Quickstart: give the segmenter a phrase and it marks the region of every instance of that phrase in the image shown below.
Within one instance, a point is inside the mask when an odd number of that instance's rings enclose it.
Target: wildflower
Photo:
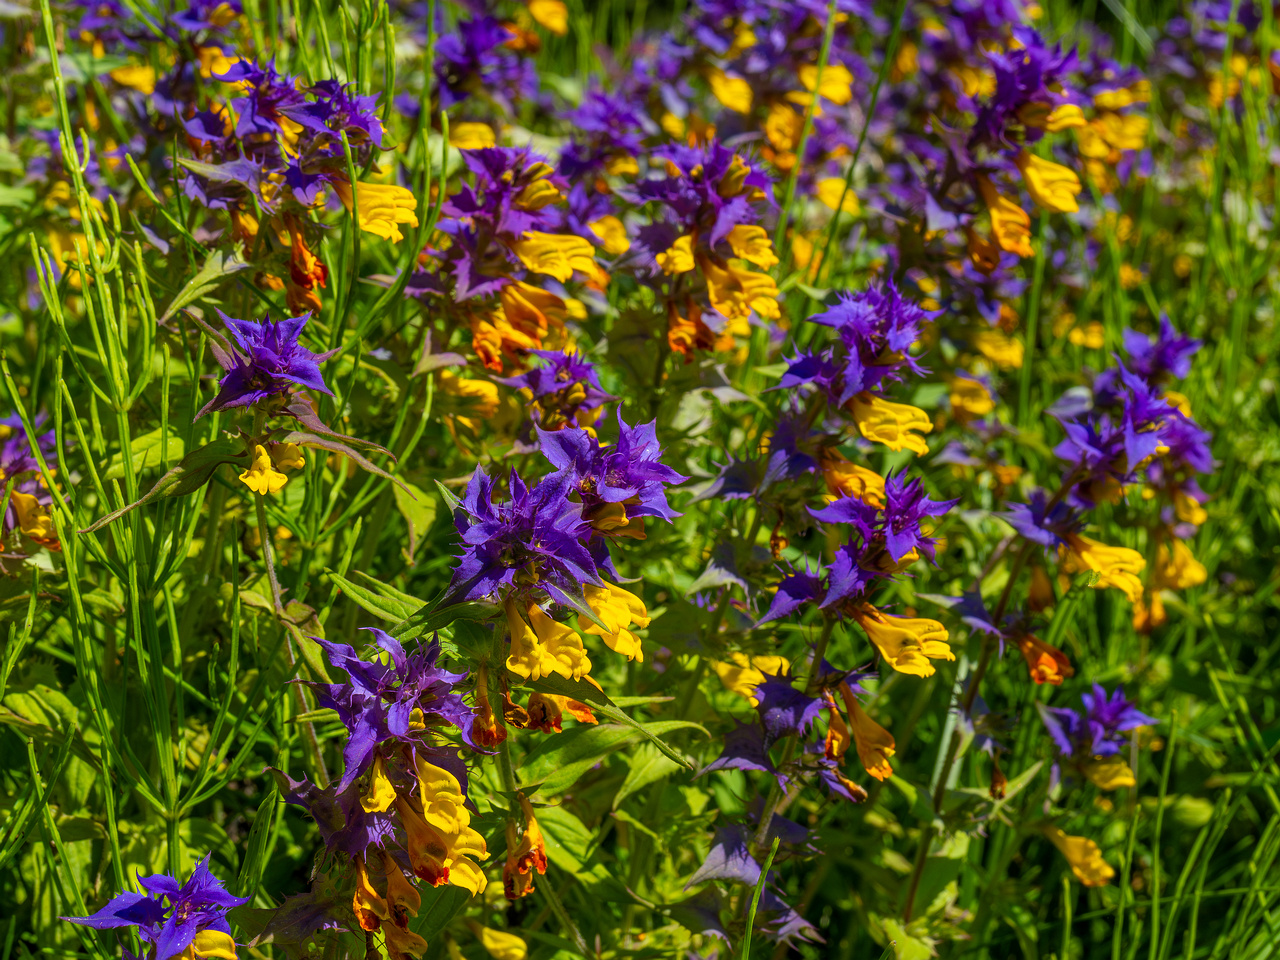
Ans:
[[[1024,182],[1033,200],[1042,208],[1057,212],[1077,212],[1079,208],[1075,198],[1083,188],[1077,175],[1067,168],[1022,150],[1015,157],[1015,163],[1022,174]]]
[[[844,683],[839,687],[848,714],[859,759],[869,774],[882,781],[893,775],[889,760],[895,753],[894,739],[883,727],[870,718],[854,697],[848,684]]]
[[[1024,633],[1015,637],[1015,643],[1025,659],[1032,679],[1037,684],[1048,683],[1059,687],[1064,679],[1074,676],[1074,670],[1069,660],[1061,651],[1032,635]]]
[[[513,251],[526,268],[534,272],[551,276],[563,283],[570,280],[575,270],[588,274],[594,274],[596,269],[592,245],[581,237],[565,234],[561,235],[529,230],[524,234],[524,238],[513,245]]]
[[[308,316],[289,318],[273,323],[265,315],[261,321],[249,321],[232,318],[218,311],[240,350],[211,339],[211,348],[217,361],[227,372],[219,382],[219,393],[197,413],[197,419],[209,412],[254,404],[271,397],[286,394],[299,385],[331,395],[318,366],[331,354],[314,354],[300,344],[299,339],[308,321]]]
[[[885,479],[870,469],[851,463],[836,451],[830,451],[822,458],[822,472],[829,494],[833,497],[849,497],[859,499],[873,507],[884,507]]]
[[[711,661],[711,667],[727,689],[748,699],[753,707],[759,705],[755,693],[756,688],[765,682],[765,675],[777,676],[789,673],[791,668],[790,662],[781,656],[771,655],[752,656],[742,652],[736,652],[731,655],[730,661]]]
[[[497,378],[497,382],[528,392],[532,419],[539,428],[552,431],[568,426],[589,428],[595,423],[602,405],[615,398],[606,393],[600,385],[594,366],[577,352],[533,350],[529,354],[542,360],[543,364],[515,377]]]
[[[1145,559],[1137,551],[1127,548],[1110,546],[1075,533],[1069,533],[1066,537],[1066,545],[1062,548],[1064,557],[1063,571],[1068,574],[1087,569],[1099,574],[1099,579],[1093,586],[1098,588],[1114,587],[1122,591],[1131,603],[1136,603],[1141,598],[1143,587],[1137,575],[1146,565]]]
[[[1049,827],[1044,831],[1046,836],[1059,850],[1067,860],[1074,875],[1086,886],[1101,886],[1106,884],[1115,876],[1115,871],[1103,858],[1100,850],[1095,842],[1084,837],[1066,835],[1064,831],[1056,827]]]
[[[212,957],[222,960],[236,960],[236,946],[225,918],[226,911],[249,902],[247,898],[236,897],[228,893],[222,883],[208,869],[207,855],[196,866],[190,878],[183,885],[168,875],[158,874],[138,879],[146,893],[123,892],[91,917],[63,917],[70,922],[101,930],[136,926],[139,938],[151,946],[150,954],[155,960],[170,960],[190,952],[197,958]]]
[[[530,490],[514,471],[510,474],[508,501],[493,503],[494,482],[477,468],[454,515],[464,552],[451,580],[450,595],[458,601],[492,597],[515,590],[537,589],[546,591],[554,600],[572,606],[569,596],[578,594],[584,584],[601,584],[594,559],[582,542],[591,531],[582,517],[582,505],[567,498],[574,485],[572,476],[563,472],[547,476]],[[541,436],[559,436],[571,430]]]
[[[271,458],[263,445],[259,444],[254,446],[254,456],[251,466],[239,475],[239,479],[254,492],[262,496],[279,492],[287,484],[288,477],[275,469]]]
[[[923,677],[933,676],[935,670],[930,661],[934,659],[955,660],[947,642],[948,632],[941,623],[929,619],[900,617],[883,613],[867,604],[854,608],[852,614],[879,652],[896,671]]]
[[[1180,590],[1203,584],[1207,578],[1207,570],[1193,555],[1184,541],[1175,539],[1167,547],[1163,542],[1157,547],[1156,566],[1153,584],[1157,587]]]
[[[521,810],[523,823],[517,843],[516,822],[509,818],[507,826],[508,855],[503,871],[504,894],[508,900],[515,901],[533,892],[533,873],[546,874],[547,860],[545,841],[530,804],[524,794],[517,795]]]
[[[965,422],[971,419],[985,416],[995,410],[995,401],[989,386],[981,378],[969,375],[963,371],[957,371],[957,375],[951,380],[949,398],[952,409],[958,420]]]
[[[913,406],[893,402],[865,393],[855,395],[849,402],[849,408],[856,423],[860,434],[866,439],[886,445],[890,450],[897,451],[907,449],[918,455],[928,454],[928,446],[925,440],[916,434],[932,432],[933,423],[925,412]]]
[[[1027,213],[1013,200],[999,192],[987,177],[979,177],[978,187],[991,218],[992,231],[1000,248],[1024,258],[1034,257],[1034,251],[1030,244],[1030,219]]]
[[[630,628],[633,624],[643,629],[651,623],[644,602],[634,594],[615,585],[604,582],[603,587],[587,584],[584,588],[585,601],[599,620],[606,624],[603,628],[582,614],[578,615],[578,629],[584,633],[600,636],[611,650],[633,660],[644,661],[640,638]]]
[[[398,243],[404,237],[399,225],[406,224],[413,227],[420,225],[416,215],[417,200],[408,189],[395,185],[360,182],[357,197],[351,183],[335,177],[331,182],[334,189],[349,213],[356,203],[359,226],[364,231]]]
[[[1023,364],[1024,348],[1022,343],[996,330],[983,330],[975,334],[972,338],[974,345],[983,356],[1002,369],[1019,369]]]
[[[1069,762],[1072,769],[1101,787],[1108,789],[1134,784],[1135,779],[1131,770],[1118,755],[1124,739],[1120,734],[1138,727],[1154,724],[1155,720],[1137,710],[1119,688],[1109,697],[1100,685],[1094,684],[1091,693],[1081,695],[1086,710],[1082,713],[1066,708],[1050,708],[1040,704],[1038,708],[1041,718],[1053,741],[1060,757]]]
[[[578,679],[590,673],[591,665],[577,633],[567,626],[557,623],[545,614],[537,604],[528,604],[529,624],[524,620],[512,599],[508,599],[504,606],[510,633],[511,651],[507,660],[507,669],[527,679],[537,680],[555,673],[569,679]]]

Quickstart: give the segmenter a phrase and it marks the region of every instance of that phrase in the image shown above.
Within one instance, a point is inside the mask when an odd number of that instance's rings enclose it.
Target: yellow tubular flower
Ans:
[[[1136,785],[1135,775],[1127,763],[1117,755],[1095,759],[1083,767],[1084,774],[1090,781],[1103,790],[1112,791],[1121,787],[1132,787]]]
[[[573,629],[550,618],[535,604],[530,604],[528,612],[533,629],[542,647],[555,665],[552,671],[568,679],[579,679],[590,673],[591,664],[579,636]]]
[[[1077,174],[1065,166],[1040,158],[1022,149],[1015,158],[1015,162],[1022,174],[1024,182],[1033,200],[1042,208],[1058,212],[1077,212],[1079,208],[1075,197],[1082,191],[1082,185]]]
[[[756,687],[764,682],[766,673],[773,676],[789,674],[791,667],[790,661],[780,656],[749,656],[742,652],[735,652],[731,658],[731,662],[711,661],[711,667],[728,690],[748,699],[754,708],[758,703],[753,694]]]
[[[983,356],[1002,369],[1017,369],[1021,367],[1024,359],[1024,347],[1021,341],[1009,337],[997,330],[983,330],[974,334],[972,338],[974,346]]]
[[[387,810],[396,799],[396,791],[387,774],[384,759],[379,754],[375,759],[369,778],[369,784],[361,799],[362,808],[367,812],[382,812]]]
[[[666,251],[657,254],[655,258],[658,265],[667,276],[691,271],[696,267],[693,253],[694,237],[687,235],[679,237]]]
[[[1188,522],[1198,526],[1204,523],[1208,518],[1207,512],[1200,503],[1180,490],[1175,490],[1173,497],[1175,512],[1178,519],[1184,522]]]
[[[361,230],[398,243],[404,237],[399,228],[402,223],[416,228],[419,224],[416,214],[417,200],[408,189],[395,185],[360,182],[358,193],[358,220]],[[349,213],[353,208],[353,196],[352,185],[344,180],[336,180],[331,184]]]
[[[822,459],[823,476],[830,495],[834,497],[847,496],[859,499],[871,506],[882,509],[885,503],[885,479],[874,471],[850,462],[837,452],[833,452]]]
[[[1139,150],[1145,145],[1150,124],[1146,117],[1139,115],[1122,115],[1114,113],[1107,113],[1093,122],[1099,134],[1111,147],[1120,150]]]
[[[402,960],[407,956],[419,958],[424,954],[428,946],[427,941],[417,934],[411,931],[403,929],[393,924],[383,928],[386,949],[390,960]]]
[[[846,67],[837,63],[828,63],[822,71],[821,86],[817,89],[818,95],[837,105],[846,105],[852,98],[852,89],[853,75]],[[809,93],[813,93],[818,84],[818,65],[804,65],[799,68],[798,75],[801,83]]]
[[[712,68],[706,75],[713,96],[726,108],[742,114],[749,113],[752,105],[753,93],[750,84],[742,77],[730,77],[720,70]]]
[[[563,283],[570,280],[575,270],[590,274],[596,270],[593,247],[586,239],[573,235],[529,231],[514,245],[513,250],[524,265],[533,272],[551,276]]]
[[[467,923],[483,947],[496,960],[527,960],[528,948],[524,940],[514,934],[483,926],[473,920]]]
[[[514,282],[506,285],[498,292],[505,319],[517,329],[531,336],[535,334],[544,335],[552,329],[562,328],[569,312],[564,300],[555,294],[524,282]]]
[[[11,494],[10,501],[14,508],[18,521],[18,526],[23,535],[35,541],[49,545],[57,544],[58,540],[52,517],[35,496],[15,490]]]
[[[1158,589],[1163,588],[1178,590],[1185,589],[1203,584],[1207,578],[1206,568],[1195,558],[1184,541],[1173,540],[1171,549],[1161,543],[1157,549],[1154,584]]]
[[[239,475],[239,479],[254,492],[260,495],[275,494],[284,487],[288,479],[286,475],[274,469],[271,459],[263,445],[257,444],[254,450],[254,458],[251,466]]]
[[[130,65],[113,69],[109,74],[112,79],[124,86],[137,90],[143,94],[150,95],[154,92],[156,77],[154,69],[146,65]]]
[[[516,674],[526,679],[537,680],[558,671],[559,664],[542,645],[533,631],[520,614],[513,600],[509,599],[504,603],[510,635],[510,651],[507,661],[507,668]]]
[[[864,392],[856,395],[851,399],[849,407],[861,435],[866,439],[884,444],[894,451],[908,449],[919,455],[928,454],[928,446],[924,439],[913,432],[928,433],[933,429],[932,421],[924,411],[913,406],[891,402]]]
[[[355,861],[356,869],[356,883],[353,899],[353,910],[361,928],[367,931],[377,931],[381,926],[381,921],[390,918],[390,911],[385,900],[372,885],[368,877],[363,857],[357,857]]]
[[[292,443],[284,443],[282,444],[273,444],[270,453],[276,468],[282,471],[292,471],[300,469],[305,465],[305,453],[300,447]]]
[[[449,137],[449,144],[459,149],[478,149],[494,147],[498,141],[492,128],[486,124],[465,122],[450,126]]]
[[[802,133],[803,117],[791,104],[783,102],[775,102],[770,107],[769,113],[765,120],[764,129],[766,137],[777,150],[790,151],[795,149]]]
[[[996,404],[987,388],[981,381],[967,377],[957,376],[951,380],[949,397],[953,412],[958,419],[965,420],[984,416],[994,410]]]
[[[602,246],[606,253],[616,256],[626,253],[630,247],[630,242],[623,223],[618,217],[611,215],[607,215],[588,223],[588,228],[600,238]]]
[[[820,180],[816,187],[816,195],[821,202],[830,209],[834,210],[839,206],[842,211],[851,215],[857,215],[860,211],[860,204],[852,188],[846,191],[845,186],[846,182],[844,177],[831,177]]]
[[[1028,259],[1035,254],[1030,244],[1030,217],[1014,200],[998,192],[987,177],[978,177],[978,188],[991,217],[992,231],[1000,248]]]
[[[826,759],[839,761],[845,755],[851,742],[851,736],[848,728],[831,693],[827,690],[824,695],[829,716],[829,722],[824,745],[824,755]]]
[[[1143,586],[1137,575],[1146,565],[1145,559],[1137,551],[1127,548],[1110,546],[1080,535],[1068,533],[1062,572],[1069,574],[1093,569],[1101,577],[1094,587],[1098,589],[1114,587],[1122,591],[1131,603],[1136,603],[1142,598]]]
[[[885,614],[866,604],[853,610],[853,616],[862,627],[881,655],[896,671],[923,677],[933,676],[935,669],[930,661],[934,659],[955,660],[948,644],[948,632],[942,624],[930,619],[901,617]]]
[[[560,0],[529,0],[528,5],[529,13],[537,23],[558,36],[565,36],[568,31],[568,13],[566,4]]]
[[[416,770],[425,821],[442,832],[452,834],[462,833],[469,825],[470,819],[459,781],[451,772],[429,762],[421,757],[416,757]]]
[[[1101,886],[1107,884],[1115,875],[1114,869],[1102,858],[1100,850],[1095,842],[1084,837],[1066,835],[1060,828],[1050,827],[1045,830],[1045,836],[1057,847],[1067,860],[1074,875],[1086,886]]]
[[[728,233],[727,240],[735,255],[763,269],[768,269],[780,262],[773,250],[771,240],[762,226],[737,225]]]
[[[633,660],[644,662],[640,639],[629,628],[633,623],[640,628],[646,628],[650,622],[644,603],[639,597],[615,585],[606,583],[602,588],[588,583],[584,585],[584,596],[587,604],[608,629],[603,629],[582,614],[578,615],[578,628],[584,633],[600,636],[611,650]]]
[[[1015,638],[1015,642],[1026,661],[1031,678],[1037,684],[1048,683],[1055,686],[1060,686],[1064,679],[1074,676],[1074,670],[1067,657],[1061,651],[1030,634],[1024,634]]]
[[[860,760],[869,775],[883,781],[894,774],[888,759],[895,755],[895,741],[891,734],[869,716],[856,700],[847,684],[842,684],[840,690],[848,713],[857,752]]]
[[[406,878],[397,862],[389,855],[383,852],[384,869],[387,877],[387,889],[386,900],[390,909],[392,922],[401,927],[406,926],[408,918],[417,916],[421,906],[421,897],[415,886]]]
[[[483,837],[467,825],[458,831],[442,831],[426,821],[421,813],[405,798],[397,797],[395,804],[406,832],[408,854],[416,876],[434,886],[450,883],[471,890],[473,894],[482,891],[486,882],[483,872],[468,858],[483,859],[488,855]]]
[[[762,318],[776,320],[782,316],[777,301],[779,293],[776,283],[768,274],[754,272],[718,262],[718,258],[698,257],[699,264],[707,284],[709,299],[713,308],[730,321],[737,320],[748,321],[753,312]]]
[[[198,932],[187,949],[181,956],[185,958],[191,957],[198,958],[215,958],[215,960],[237,960],[236,945],[231,935],[221,931],[209,929]]]
[[[1086,125],[1086,120],[1083,112],[1080,107],[1072,104],[1064,104],[1054,109],[1046,119],[1045,128],[1048,132],[1058,132],[1070,128],[1082,127]]]

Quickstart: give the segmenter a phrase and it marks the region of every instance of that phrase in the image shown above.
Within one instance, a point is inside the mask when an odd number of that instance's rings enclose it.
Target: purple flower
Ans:
[[[227,372],[220,381],[218,394],[197,414],[197,419],[211,411],[251,405],[269,397],[286,393],[299,385],[332,395],[323,380],[319,364],[332,354],[314,354],[299,343],[299,338],[309,319],[306,315],[273,323],[265,315],[261,321],[239,320],[217,311],[241,350],[226,350],[215,340],[211,340],[214,357]]]
[[[1121,688],[1117,688],[1109,697],[1103,687],[1094,683],[1091,693],[1083,694],[1081,698],[1086,708],[1083,713],[1066,708],[1052,708],[1039,705],[1040,715],[1060,754],[1083,759],[1118,754],[1124,739],[1118,734],[1138,727],[1158,723],[1155,719],[1137,710],[1135,704],[1126,699]]]
[[[688,478],[661,462],[662,450],[656,434],[656,421],[629,428],[618,411],[619,439],[613,446],[602,446],[588,431],[572,428],[551,432],[538,430],[543,455],[569,482],[582,499],[584,517],[597,521],[603,504],[622,504],[626,514],[620,519],[654,516],[669,520],[679,516],[668,504],[665,491],[666,484],[685,482]]]
[[[761,624],[788,616],[806,603],[816,603],[826,590],[821,576],[805,572],[796,571],[786,576],[780,583],[768,610],[758,623]]]
[[[248,899],[232,896],[209,870],[207,854],[196,866],[189,880],[181,885],[174,877],[160,874],[138,879],[147,894],[124,892],[111,901],[98,912],[88,917],[63,917],[68,921],[100,930],[137,926],[140,939],[152,945],[151,960],[168,960],[185,952],[199,932],[211,930],[225,934],[230,941],[230,928],[224,916],[228,909],[248,903]]]
[[[1129,357],[1129,367],[1149,383],[1155,383],[1167,377],[1179,380],[1189,376],[1192,358],[1202,345],[1202,341],[1179,335],[1166,315],[1162,315],[1160,330],[1154,340],[1133,330],[1125,329],[1123,337],[1125,350]]]
[[[297,89],[295,78],[277,73],[273,60],[263,66],[248,60],[239,60],[228,68],[225,73],[217,75],[217,79],[225,83],[242,85],[246,95],[230,102],[238,119],[235,132],[241,139],[255,135],[274,137],[281,129],[280,119],[287,109],[300,107],[306,103],[304,94]]]
[[[577,421],[578,414],[588,412],[615,398],[606,393],[600,385],[594,366],[575,351],[531,350],[530,354],[546,362],[520,375],[507,378],[493,378],[497,382],[516,389],[527,389],[531,395],[531,413],[535,424],[553,429],[566,424],[585,425]]]
[[[307,129],[324,136],[328,141],[329,153],[341,155],[340,133],[346,132],[353,147],[368,143],[381,149],[383,142],[383,127],[375,111],[377,95],[363,96],[351,94],[351,85],[344,85],[336,80],[323,80],[314,84],[308,91],[317,98],[314,102],[283,105],[279,112]]]
[[[734,729],[724,735],[724,746],[720,756],[701,771],[699,775],[723,769],[736,769],[768,772],[776,774],[776,770],[768,754],[763,726],[755,722],[746,723],[738,722]]]
[[[1065,503],[1058,502],[1049,507],[1047,492],[1039,487],[1030,491],[1028,504],[1011,504],[1006,512],[1001,515],[1020,535],[1047,548],[1055,547],[1065,542],[1066,535],[1078,529],[1079,523]]]
[[[315,691],[319,705],[336,711],[350,734],[344,753],[345,771],[336,791],[341,793],[367,769],[379,744],[394,740],[416,750],[425,746],[423,723],[432,727],[432,719],[457,727],[467,745],[474,746],[470,737],[474,714],[454,688],[467,674],[452,673],[436,665],[441,647],[436,640],[410,655],[395,638],[378,628],[369,628],[378,647],[390,656],[390,664],[361,658],[351,646],[313,638],[324,648],[332,665],[348,673],[348,682],[337,684],[307,682]]]
[[[922,325],[936,316],[901,295],[892,281],[862,292],[841,294],[837,305],[809,318],[810,322],[834,328],[840,343],[819,358],[800,356],[789,371],[787,383],[818,382],[826,391],[835,405],[843,405],[858,392],[879,389],[884,381],[903,381],[903,369],[918,377],[928,372],[908,352],[920,335]]]
[[[440,106],[446,109],[469,98],[475,93],[494,100],[510,113],[520,101],[536,99],[537,79],[533,64],[521,58],[506,47],[513,35],[509,28],[490,15],[457,23],[456,32],[443,34],[437,41],[435,71],[439,84]]]
[[[810,697],[795,688],[789,678],[766,675],[766,680],[753,690],[764,733],[764,743],[768,747],[788,735],[802,735],[817,718],[825,704],[821,699]]]
[[[894,562],[899,562],[914,549],[933,561],[936,538],[923,535],[920,530],[920,520],[925,517],[938,517],[948,512],[959,500],[934,501],[925,495],[920,478],[907,481],[905,471],[886,478],[886,486],[883,528],[886,545]]]
[[[513,470],[509,480],[509,500],[494,503],[494,482],[477,468],[467,488],[465,496],[454,511],[455,524],[462,539],[464,552],[450,582],[449,593],[453,601],[496,599],[514,589],[546,591],[554,601],[572,605],[570,598],[579,596],[584,583],[600,584],[595,561],[584,543],[592,531],[582,516],[582,504],[568,499],[573,487],[573,474],[563,471],[550,475],[530,489]],[[560,431],[552,437],[573,431]]]

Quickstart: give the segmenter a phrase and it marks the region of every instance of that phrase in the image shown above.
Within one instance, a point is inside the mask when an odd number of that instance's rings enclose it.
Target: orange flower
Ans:
[[[533,889],[533,871],[545,875],[547,863],[545,841],[527,798],[521,792],[518,796],[524,819],[524,827],[522,835],[517,843],[515,822],[511,821],[507,824],[508,855],[503,872],[505,898],[513,901],[528,895]]]
[[[1018,648],[1026,660],[1031,677],[1037,685],[1047,683],[1057,686],[1061,685],[1064,679],[1074,676],[1074,670],[1069,660],[1060,650],[1029,634],[1024,634],[1014,639]]]

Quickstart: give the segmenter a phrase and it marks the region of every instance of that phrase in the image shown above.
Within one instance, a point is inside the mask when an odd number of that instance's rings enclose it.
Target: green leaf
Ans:
[[[161,463],[162,430],[158,428],[134,439],[130,446],[133,472],[137,472],[146,467],[151,467]],[[185,443],[183,437],[171,428],[168,433],[165,460],[166,465],[181,460],[185,454]],[[125,474],[124,456],[118,452],[110,460],[105,471],[102,475],[103,479],[122,479]]]
[[[640,724],[624,712],[602,691],[584,680],[569,680],[554,674],[526,684],[534,690],[568,697],[590,705],[593,710],[618,724],[631,727],[651,742],[665,755],[678,764],[689,769],[694,769],[694,764],[680,752],[661,739],[657,724]],[[683,726],[697,729],[709,739],[711,735],[700,725],[690,722],[681,722]]]
[[[435,496],[406,481],[403,485],[394,487],[395,503],[408,524],[409,541],[405,554],[411,565],[422,539],[434,523],[438,510],[439,501]]]
[[[585,773],[612,753],[649,735],[655,738],[664,733],[699,726],[689,721],[657,721],[647,724],[615,724],[581,725],[544,739],[526,758],[519,771],[522,785],[539,785],[543,794],[561,793],[571,787]]]
[[[235,273],[248,268],[249,264],[243,261],[236,252],[229,253],[219,250],[211,253],[199,271],[179,292],[172,301],[159,321],[163,325],[181,309],[204,297],[220,285],[225,278]]]
[[[410,921],[409,928],[428,941],[434,940],[466,905],[471,895],[466,889],[450,884],[437,887],[420,886],[422,903],[417,917]]]
[[[613,799],[612,808],[615,812],[627,797],[681,769],[682,765],[673,760],[658,750],[654,744],[647,742],[639,747],[631,759],[631,764],[626,778]]]
[[[187,455],[173,468],[161,477],[152,489],[138,500],[98,520],[83,531],[87,533],[96,531],[143,504],[163,496],[181,496],[193,492],[208,482],[217,468],[223,464],[248,465],[250,455],[245,451],[243,441],[238,439],[219,439],[199,448]]]
[[[418,604],[406,595],[370,577],[363,577],[370,586],[363,586],[343,577],[331,570],[327,570],[328,574],[350,599],[368,612],[385,621],[396,623],[406,620],[416,607],[410,606],[410,602]]]
[[[28,187],[19,187],[4,185],[0,185],[0,207],[13,208],[27,208],[32,204],[35,198],[35,191]]]
[[[495,605],[476,601],[468,601],[437,608],[424,606],[409,618],[405,619],[389,631],[396,638],[402,640],[412,639],[428,633],[443,629],[460,620],[479,622],[486,620],[494,616],[498,609]]]
[[[580,819],[562,806],[539,808],[536,813],[538,823],[543,833],[549,861],[579,880],[593,897],[619,902],[630,903],[633,899],[624,885],[617,880],[604,865],[598,862],[593,863],[596,836]]]

